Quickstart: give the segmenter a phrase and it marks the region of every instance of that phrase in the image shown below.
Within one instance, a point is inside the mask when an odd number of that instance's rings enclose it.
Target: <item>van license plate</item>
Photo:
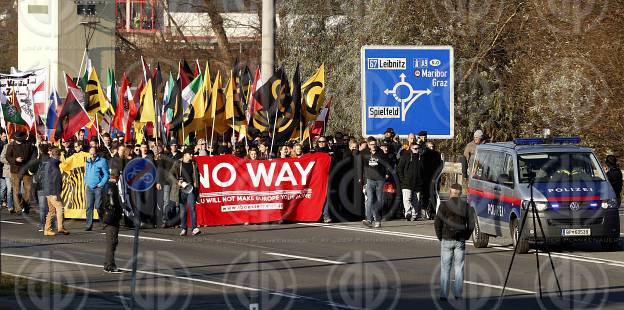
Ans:
[[[562,229],[562,236],[590,236],[591,234],[591,230],[589,229]]]

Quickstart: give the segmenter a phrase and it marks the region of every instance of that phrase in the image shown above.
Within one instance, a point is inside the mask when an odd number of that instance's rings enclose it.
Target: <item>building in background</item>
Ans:
[[[45,67],[49,68],[49,84],[52,88],[58,89],[64,94],[65,86],[63,79],[63,71],[75,77],[82,66],[81,61],[88,43],[89,50],[88,54],[94,68],[99,72],[104,73],[106,69],[115,67],[115,7],[113,1],[95,0],[59,0],[55,1],[39,0],[22,0],[17,2],[18,20],[18,59],[17,70],[24,70]]]

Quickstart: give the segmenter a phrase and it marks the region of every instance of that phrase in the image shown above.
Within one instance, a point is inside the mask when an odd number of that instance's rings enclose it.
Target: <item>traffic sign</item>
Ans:
[[[404,137],[411,133],[417,133],[423,130],[427,131],[429,138],[449,139],[454,137],[454,89],[453,48],[449,46],[363,46],[361,50],[361,86],[362,108],[362,135],[367,136],[382,136],[387,128],[393,128],[396,134]]]
[[[126,167],[123,172],[123,176],[125,184],[132,190],[137,191],[145,191],[151,188],[155,184],[156,180],[156,167],[150,160],[141,158],[137,158],[128,162]]]

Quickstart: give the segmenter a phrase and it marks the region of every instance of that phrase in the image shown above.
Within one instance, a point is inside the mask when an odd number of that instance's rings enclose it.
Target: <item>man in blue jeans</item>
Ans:
[[[197,235],[201,233],[196,222],[196,209],[195,211],[196,197],[195,193],[199,186],[199,174],[197,164],[193,159],[193,150],[190,148],[185,148],[182,159],[174,164],[171,171],[173,175],[177,177],[177,181],[176,185],[179,195],[179,205],[180,209],[179,214],[181,222],[181,229],[180,236],[185,236],[187,233],[187,208],[189,209],[191,225],[192,225],[192,235]],[[175,193],[173,187],[171,195]],[[192,185],[192,189],[188,187]]]
[[[454,296],[456,300],[462,298],[464,270],[465,246],[465,240],[469,239],[474,228],[474,219],[469,212],[469,207],[465,201],[460,198],[462,187],[458,184],[453,184],[450,189],[450,199],[441,205],[436,215],[434,225],[437,236],[441,243],[441,260],[440,283],[441,288],[439,297],[441,301],[447,301],[450,282],[451,265],[454,265],[455,271]]]
[[[92,230],[93,216],[93,211],[94,205],[97,210],[100,218],[103,216],[102,198],[102,190],[107,183],[109,178],[109,168],[106,159],[98,155],[97,147],[90,147],[89,152],[90,156],[86,161],[85,173],[86,195],[87,204],[86,215],[86,231]]]
[[[363,166],[361,179],[365,180],[366,199],[365,206],[365,211],[366,219],[362,222],[364,226],[378,228],[381,226],[381,210],[383,203],[383,190],[384,184],[390,173],[388,169],[388,165],[384,155],[377,149],[377,140],[373,137],[368,137],[368,143],[369,151],[362,154],[362,166]]]

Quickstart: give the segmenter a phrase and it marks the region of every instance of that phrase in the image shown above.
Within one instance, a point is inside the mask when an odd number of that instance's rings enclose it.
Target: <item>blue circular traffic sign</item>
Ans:
[[[126,184],[131,190],[138,191],[145,191],[151,188],[155,184],[156,180],[156,168],[154,164],[149,160],[141,158],[137,158],[128,162],[126,167],[123,172],[123,177]]]

